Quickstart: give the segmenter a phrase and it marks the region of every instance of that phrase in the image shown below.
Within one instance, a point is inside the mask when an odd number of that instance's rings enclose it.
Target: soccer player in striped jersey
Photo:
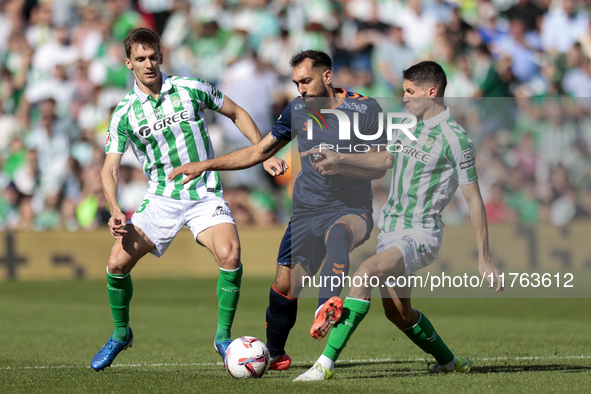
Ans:
[[[137,262],[148,252],[161,257],[183,225],[189,227],[198,243],[206,247],[213,255],[219,266],[217,293],[219,305],[218,326],[214,341],[216,351],[224,358],[225,352],[231,341],[230,332],[239,297],[242,269],[239,240],[231,213],[225,200],[218,173],[212,170],[184,185],[180,180],[170,180],[166,177],[174,168],[190,162],[198,162],[215,157],[204,116],[204,109],[215,110],[230,118],[247,138],[254,144],[261,140],[261,134],[248,113],[206,82],[198,79],[169,77],[159,71],[162,58],[159,36],[148,28],[139,28],[131,31],[125,40],[126,65],[133,73],[135,81],[134,87],[116,108],[111,117],[106,145],[106,156],[101,175],[103,190],[111,215],[108,224],[111,234],[116,240],[109,257],[107,271],[108,293],[115,329],[109,340],[92,359],[91,368],[98,371],[108,367],[119,353],[132,345],[134,337],[129,325],[129,308],[133,290],[130,272]],[[142,204],[128,222],[117,201],[118,171],[122,155],[130,144],[149,181],[149,189]],[[286,162],[271,157],[264,168],[274,167],[273,174],[286,169]]]
[[[377,254],[364,262],[355,273],[355,277],[379,277],[381,295],[386,317],[408,336],[416,345],[436,359],[435,372],[469,372],[472,363],[467,358],[457,357],[451,352],[425,315],[411,307],[410,288],[388,286],[388,278],[412,275],[419,269],[430,265],[437,256],[441,244],[443,228],[441,214],[459,186],[469,206],[471,222],[475,233],[478,251],[478,268],[481,275],[485,275],[492,288],[497,283],[496,292],[503,291],[498,272],[490,263],[486,215],[479,188],[475,164],[474,147],[463,129],[451,117],[450,110],[442,104],[447,76],[436,62],[424,61],[413,66],[403,72],[404,101],[409,112],[417,117],[418,123],[412,131],[417,140],[413,141],[406,135],[399,131],[393,135],[394,139],[387,149],[381,152],[362,155],[352,155],[314,149],[301,155],[322,154],[326,158],[316,169],[322,174],[333,166],[343,163],[369,169],[392,169],[392,180],[389,198],[383,209],[379,225],[381,232],[378,238]],[[333,375],[335,362],[355,330],[369,311],[372,287],[366,280],[360,287],[352,286],[343,306],[343,317],[333,328],[324,351],[313,367],[294,380],[299,381],[327,380]]]

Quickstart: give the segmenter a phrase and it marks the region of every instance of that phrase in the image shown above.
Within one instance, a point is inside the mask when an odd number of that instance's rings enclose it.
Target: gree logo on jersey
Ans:
[[[406,156],[412,157],[426,164],[431,160],[432,156],[432,155],[422,150],[420,150],[410,146],[404,146],[401,152]]]
[[[137,133],[142,137],[145,138],[149,137],[153,131],[159,131],[165,128],[178,123],[189,120],[189,111],[188,109],[163,118],[157,121],[150,126],[146,125],[140,127]]]
[[[388,112],[386,117],[387,119],[386,131],[388,140],[393,140],[393,130],[399,129],[411,139],[416,142],[417,138],[409,130],[416,126],[417,118],[413,114],[407,113]],[[321,113],[333,114],[337,117],[339,126],[339,141],[351,140],[351,122],[349,116],[343,111],[335,109],[320,109]],[[378,117],[378,128],[375,134],[364,134],[359,131],[359,112],[353,113],[353,131],[356,137],[365,141],[372,141],[380,138],[384,130],[384,121],[382,112],[372,114]],[[312,119],[308,119],[307,124],[307,139],[313,140],[313,127]],[[402,123],[394,123],[394,119],[403,119]],[[314,118],[318,124],[322,127],[318,119]],[[321,115],[316,112],[316,114],[324,120]]]

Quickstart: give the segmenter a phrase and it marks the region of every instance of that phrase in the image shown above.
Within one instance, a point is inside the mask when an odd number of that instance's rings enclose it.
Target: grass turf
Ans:
[[[308,335],[316,300],[300,299],[300,315],[288,342],[287,351],[294,361],[290,370],[283,372],[271,371],[261,379],[235,380],[228,375],[213,348],[212,342],[217,323],[216,283],[214,279],[188,280],[136,280],[131,315],[135,338],[134,346],[119,355],[112,367],[97,373],[88,368],[91,359],[108,338],[112,327],[105,281],[74,281],[0,284],[0,393],[71,392],[165,393],[182,392],[309,392],[313,391],[334,392],[488,392],[588,391],[591,383],[591,343],[588,339],[591,299],[416,299],[412,305],[427,315],[445,341],[456,354],[472,358],[474,366],[470,374],[432,375],[427,368],[433,361],[384,318],[379,300],[375,300],[369,314],[356,332],[337,365],[336,375],[328,382],[290,382],[306,370],[321,353],[325,343],[313,340]],[[270,279],[244,279],[241,298],[232,336],[250,335],[265,339],[265,314]]]

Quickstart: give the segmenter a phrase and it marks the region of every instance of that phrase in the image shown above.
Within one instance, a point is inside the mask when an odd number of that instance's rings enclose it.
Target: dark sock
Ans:
[[[291,329],[295,325],[297,314],[297,299],[292,299],[280,294],[272,287],[270,291],[269,302],[269,306],[266,313],[266,324],[267,346],[271,357],[277,357],[285,354],[285,345]]]
[[[348,275],[349,267],[349,252],[352,241],[352,233],[348,226],[342,223],[337,223],[331,229],[326,243],[327,255],[326,261],[320,273],[320,279],[327,285],[320,287],[318,306],[323,305],[327,300],[333,296],[339,296],[343,287],[342,282],[343,275]],[[333,284],[338,284],[339,286],[332,287]],[[332,277],[336,277],[333,283]]]

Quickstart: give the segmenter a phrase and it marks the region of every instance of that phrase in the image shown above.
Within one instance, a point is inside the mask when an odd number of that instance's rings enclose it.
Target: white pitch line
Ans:
[[[489,361],[498,361],[513,360],[517,361],[526,360],[552,360],[575,359],[591,359],[591,356],[579,355],[581,356],[535,356],[513,357],[494,357],[472,358],[472,360]],[[389,362],[419,362],[424,361],[433,362],[436,360],[423,358],[417,358],[397,359],[386,358],[382,359],[351,359],[337,360],[337,363],[368,363],[366,364]],[[143,364],[114,364],[110,367],[121,367],[125,368],[144,367],[179,366],[210,366],[223,365],[223,362],[210,363],[165,363]],[[45,366],[7,367],[0,367],[0,370],[18,370],[41,369],[62,369],[89,368],[89,366],[75,365],[60,365],[58,366]],[[292,364],[299,365],[311,365],[315,361],[293,361]]]

